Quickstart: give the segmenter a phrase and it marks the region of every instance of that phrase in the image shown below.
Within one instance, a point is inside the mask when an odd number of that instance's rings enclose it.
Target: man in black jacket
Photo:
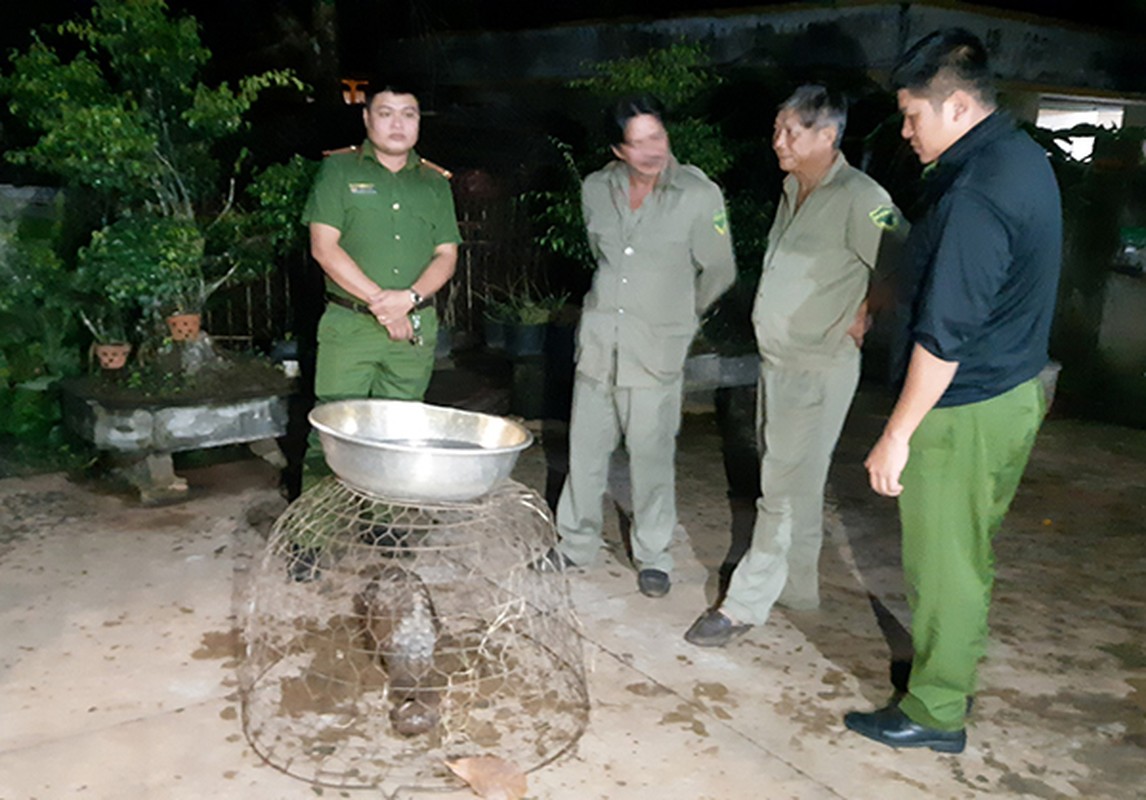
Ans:
[[[994,574],[992,543],[1017,488],[1046,408],[1039,374],[1045,365],[1061,260],[1060,192],[1044,151],[997,108],[983,43],[963,29],[946,29],[925,37],[905,54],[892,75],[904,119],[902,133],[925,165],[924,211],[909,235],[899,309],[906,326],[901,362],[906,365],[901,393],[883,432],[865,461],[873,490],[899,499],[904,567],[912,618],[914,656],[907,695],[874,713],[851,712],[845,718],[846,727],[884,744],[958,753],[965,748],[964,717],[986,643],[989,603]]]

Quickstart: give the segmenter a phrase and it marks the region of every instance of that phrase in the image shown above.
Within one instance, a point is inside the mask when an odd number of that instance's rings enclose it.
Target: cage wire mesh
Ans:
[[[565,576],[538,573],[527,566],[557,542],[548,507],[536,493],[510,480],[473,503],[422,505],[380,500],[329,477],[303,494],[278,518],[253,578],[244,626],[247,651],[240,673],[244,731],[253,748],[270,764],[293,776],[322,785],[345,788],[402,787],[432,790],[458,787],[443,760],[462,756],[497,755],[528,771],[552,761],[577,742],[588,720],[588,699],[580,641]]]

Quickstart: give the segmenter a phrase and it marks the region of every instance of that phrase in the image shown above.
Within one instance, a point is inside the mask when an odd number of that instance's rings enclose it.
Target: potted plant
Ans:
[[[567,302],[567,295],[540,294],[535,288],[526,285],[519,290],[506,294],[500,299],[488,299],[485,313],[487,325],[487,346],[496,347],[491,338],[513,357],[537,356],[543,353],[547,327],[554,316]]]
[[[113,306],[102,306],[90,313],[81,307],[78,311],[81,321],[93,336],[90,352],[101,368],[107,370],[118,370],[125,366],[133,346],[128,340],[122,315],[119,309]]]
[[[143,213],[127,215],[93,233],[90,241],[77,255],[77,281],[88,308],[99,307],[84,316],[84,321],[98,343],[106,340],[107,332],[96,319],[113,316],[121,327],[126,317],[159,319],[187,311],[199,313],[204,293],[201,269],[203,242],[194,226],[175,219]]]

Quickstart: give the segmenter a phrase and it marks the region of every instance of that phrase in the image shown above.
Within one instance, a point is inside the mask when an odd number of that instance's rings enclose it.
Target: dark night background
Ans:
[[[199,21],[202,39],[214,55],[204,76],[208,84],[271,68],[290,67],[312,87],[318,108],[287,107],[257,121],[262,126],[279,126],[273,133],[262,127],[262,157],[278,161],[298,151],[313,158],[320,149],[356,141],[362,131],[356,114],[338,106],[337,87],[331,87],[332,77],[367,77],[386,59],[386,40],[422,37],[432,43],[434,35],[448,32],[513,30],[605,19],[628,20],[654,19],[696,13],[806,6],[833,7],[831,2],[777,3],[722,0],[582,0],[577,3],[523,3],[510,0],[391,0],[228,0],[224,3],[169,0],[169,5],[176,14],[190,13]],[[1055,18],[1071,23],[1125,32],[1146,31],[1146,0],[1104,0],[1095,3],[1070,0],[1000,0],[970,5]],[[0,53],[4,54],[2,71],[13,48],[27,48],[33,30],[87,14],[91,0],[41,0],[8,3],[0,30]],[[434,136],[431,125],[422,135]],[[465,161],[466,154],[450,154]]]
[[[361,111],[341,102],[339,77],[367,78],[380,66],[390,67],[388,42],[413,39],[420,64],[411,66],[429,80],[416,87],[424,108],[436,117],[423,124],[418,152],[458,173],[454,183],[460,218],[481,205],[480,220],[495,205],[506,212],[503,227],[468,241],[474,253],[490,251],[472,272],[489,286],[506,285],[509,269],[539,269],[528,227],[510,214],[523,214],[511,200],[532,189],[551,189],[569,177],[549,137],[556,137],[590,159],[605,153],[591,141],[600,110],[555,81],[509,82],[494,87],[467,72],[465,86],[434,81],[435,39],[452,33],[517,30],[610,20],[632,22],[702,14],[862,6],[863,2],[740,2],[728,0],[586,0],[572,3],[501,0],[247,0],[167,0],[174,15],[193,15],[212,57],[202,77],[208,85],[275,68],[290,68],[311,88],[308,98],[296,92],[267,92],[250,114],[253,167],[285,161],[296,153],[317,160],[321,150],[358,143],[362,138]],[[773,158],[765,157],[775,104],[804,79],[834,82],[853,98],[843,150],[852,163],[865,165],[909,215],[920,166],[899,137],[894,97],[862,69],[821,64],[810,58],[765,68],[722,65],[722,83],[711,90],[697,116],[717,122],[727,137],[734,166],[719,178],[727,195],[742,201],[746,219],[767,223],[766,205],[777,192],[781,175]],[[975,3],[934,2],[917,5],[1027,15],[1146,40],[1146,0],[1003,0]],[[0,73],[8,71],[7,54],[28,48],[33,30],[88,15],[92,0],[24,0],[7,3],[0,31]],[[856,45],[846,32],[830,27],[789,37],[782,45],[799,50],[815,37],[814,57]],[[552,276],[548,289],[578,298],[586,288],[589,273],[561,263],[559,269],[540,270]],[[311,330],[321,309],[321,287],[294,293],[300,307],[293,309],[296,331]],[[0,183],[52,185],[52,179],[0,161]],[[0,106],[0,148],[23,146],[29,136]],[[752,343],[746,308],[731,306],[741,340]],[[291,282],[315,282],[321,273],[294,263]],[[760,245],[767,233],[766,224],[753,240],[749,226],[737,223],[740,240]],[[1116,203],[1112,198],[1102,206],[1115,209],[1104,216],[1115,236]],[[1130,95],[1142,92],[1136,67],[1129,72]],[[759,265],[760,251],[740,259],[743,264]]]
[[[311,27],[318,9],[335,9],[343,70],[368,72],[381,42],[448,31],[510,30],[600,19],[646,19],[724,10],[764,9],[770,6],[833,5],[829,2],[790,3],[742,2],[731,0],[586,0],[575,3],[523,3],[510,0],[400,0],[393,2],[370,0],[230,0],[224,3],[170,1],[172,9],[193,14],[200,21],[204,39],[223,69],[241,62],[267,62],[315,30]],[[1146,31],[1146,0],[1107,0],[1084,2],[1073,0],[997,0],[973,5],[1058,19],[1073,23],[1122,31]],[[92,3],[81,0],[43,0],[7,3],[0,30],[0,49],[26,46],[30,30],[41,24],[59,22],[86,12]]]

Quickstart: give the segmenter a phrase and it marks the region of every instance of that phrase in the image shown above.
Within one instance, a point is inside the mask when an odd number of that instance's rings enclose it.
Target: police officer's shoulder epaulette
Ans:
[[[356,145],[353,145],[345,147],[321,151],[324,158],[333,155],[338,155],[352,153],[357,153],[360,148]]]
[[[453,179],[453,173],[449,170],[439,165],[424,158],[420,158],[420,164],[425,167],[436,172],[441,175],[447,180]]]

